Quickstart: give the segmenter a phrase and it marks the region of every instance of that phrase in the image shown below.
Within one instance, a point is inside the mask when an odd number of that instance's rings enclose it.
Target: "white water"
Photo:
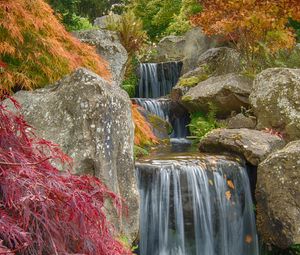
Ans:
[[[156,98],[160,97],[165,96],[170,93],[172,88],[177,82],[179,78],[181,70],[182,64],[181,62],[169,62],[167,63],[141,63],[139,68],[140,72],[140,78],[137,97],[142,98]]]
[[[150,162],[138,163],[137,168],[141,200],[140,231],[140,255],[258,255],[258,250],[256,230],[248,177],[245,170],[240,164],[233,161],[217,160],[206,160],[154,160]],[[230,187],[229,180],[234,184],[234,188]]]

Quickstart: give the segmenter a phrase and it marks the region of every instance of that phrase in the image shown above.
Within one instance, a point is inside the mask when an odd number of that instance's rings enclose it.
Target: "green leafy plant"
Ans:
[[[138,84],[137,68],[139,62],[136,56],[133,56],[129,58],[129,59],[126,66],[125,77],[122,83],[122,86],[121,86],[128,94],[130,98],[136,97],[135,96],[136,92],[136,88]]]
[[[261,248],[260,254],[263,255],[300,255],[300,244],[296,244],[291,246],[287,249],[280,249],[272,246],[268,246],[263,244]]]
[[[178,15],[174,14],[173,19],[166,30],[166,34],[181,35],[188,31],[192,26],[190,21],[190,17],[199,13],[202,11],[202,7],[197,0],[182,0],[180,11]]]
[[[217,128],[222,127],[217,121],[216,116],[217,109],[213,104],[209,104],[209,110],[207,114],[205,114],[201,112],[192,113],[191,116],[191,121],[189,125],[188,126],[193,137],[194,135],[195,137],[197,142],[201,140],[206,134],[212,130]]]
[[[135,160],[136,160],[141,157],[146,156],[150,155],[149,154],[149,151],[147,149],[140,147],[136,145],[134,145],[134,156]]]

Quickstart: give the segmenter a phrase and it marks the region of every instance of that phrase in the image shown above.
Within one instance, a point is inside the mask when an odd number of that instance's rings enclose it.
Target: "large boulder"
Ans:
[[[258,171],[256,195],[257,205],[257,221],[258,229],[265,243],[269,243],[281,248],[288,248],[291,244],[300,244],[300,140],[292,142],[282,149],[271,154],[258,166]]]
[[[258,121],[258,128],[272,128],[286,133],[288,139],[293,140],[300,138],[300,69],[273,68],[262,71],[255,79],[252,92],[250,96],[250,101]]]
[[[239,112],[242,107],[248,107],[249,103],[248,98],[250,94],[252,86],[252,81],[248,78],[244,76],[237,74],[232,73],[230,74],[213,77],[211,77],[204,81],[199,83],[197,86],[191,88],[182,98],[182,102],[186,108],[193,112],[200,111],[207,112],[209,109],[209,104],[213,104],[217,109],[217,114],[220,116],[226,116],[230,115],[232,111]]]
[[[109,64],[110,70],[112,74],[112,78],[114,83],[120,86],[124,78],[125,73],[126,69],[126,64],[128,59],[128,55],[126,50],[120,42],[119,38],[117,33],[112,31],[106,30],[88,30],[84,31],[79,31],[74,34],[83,42],[87,43],[96,47],[97,53],[107,60]]]
[[[242,128],[243,129],[216,129],[207,134],[201,141],[199,145],[200,151],[205,152],[211,152],[215,153],[224,152],[228,152],[235,153],[242,156],[250,163],[255,166],[256,166],[268,156],[272,152],[283,147],[285,143],[282,139],[277,136],[261,131]]]
[[[117,222],[117,227],[129,237],[133,237],[138,230],[138,190],[137,192],[133,156],[133,145],[134,129],[131,114],[131,104],[126,92],[119,88],[110,84],[97,75],[84,68],[80,68],[70,75],[60,81],[55,85],[33,91],[20,91],[14,95],[15,99],[20,102],[22,107],[21,111],[28,123],[35,128],[37,134],[60,145],[63,151],[72,157],[74,161],[74,169],[76,174],[90,174],[99,177],[109,188],[123,197],[129,207],[129,219],[119,224],[113,214],[109,216],[113,222]]]
[[[160,40],[156,48],[157,52],[156,59],[160,62],[178,61],[183,59],[184,55],[183,48],[184,50],[185,44],[185,38],[182,36],[175,36],[171,35],[166,37]]]
[[[184,53],[182,74],[183,74],[198,67],[198,60],[201,55],[209,49],[212,48],[220,46],[221,44],[218,39],[219,38],[213,37],[209,37],[203,33],[201,29],[199,28],[194,28],[190,30],[185,34],[185,42],[183,54]]]
[[[241,71],[242,69],[241,61],[241,57],[239,53],[234,49],[226,47],[220,47],[218,48],[212,48],[206,51],[202,54],[199,57],[197,61],[197,66],[205,66],[212,75],[221,75],[231,73],[237,73]]]

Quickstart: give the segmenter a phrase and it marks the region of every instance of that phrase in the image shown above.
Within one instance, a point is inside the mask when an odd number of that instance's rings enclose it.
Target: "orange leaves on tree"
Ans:
[[[139,111],[139,106],[135,104],[132,104],[132,112],[135,128],[134,144],[140,146],[142,146],[154,144],[158,143],[158,139],[156,137],[153,133],[150,125]]]
[[[94,48],[82,43],[67,32],[63,26],[54,15],[50,6],[43,0],[27,1],[29,0],[7,0],[5,1],[0,1],[0,61],[7,64],[5,71],[0,73],[0,79],[1,89],[11,90],[15,87],[28,89],[40,87],[60,79],[64,75],[69,73],[78,67],[83,66],[91,69],[107,80],[110,80],[110,74],[107,68],[107,63],[98,56]]]
[[[201,26],[205,33],[209,35],[220,35],[236,43],[237,48],[249,58],[258,50],[259,43],[265,43],[268,48],[274,52],[283,48],[291,48],[295,42],[295,36],[293,31],[286,26],[290,17],[295,20],[300,20],[300,6],[298,0],[272,0],[268,1],[262,0],[200,0],[199,2],[203,7],[203,11],[192,18],[192,22],[196,25]]]

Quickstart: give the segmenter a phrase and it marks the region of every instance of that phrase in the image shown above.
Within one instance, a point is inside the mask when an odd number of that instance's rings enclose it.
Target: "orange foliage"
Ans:
[[[80,42],[67,32],[54,15],[50,6],[42,0],[0,0],[0,63],[6,64],[5,67],[0,66],[0,83],[3,89],[10,90],[16,87],[30,89],[43,86],[56,80],[69,73],[79,66],[83,66],[91,69],[96,72],[104,78],[110,80],[110,74],[107,68],[107,63],[98,56],[93,48]]]
[[[252,57],[248,54],[254,54],[257,50],[258,42],[263,42],[273,52],[283,48],[291,48],[295,42],[294,30],[287,28],[288,19],[300,20],[300,9],[299,0],[217,0],[201,0],[199,1],[203,8],[203,12],[191,18],[193,23],[202,27],[205,33],[209,35],[219,35],[224,36],[232,41],[236,42],[239,50],[247,55],[247,59]]]
[[[132,113],[135,127],[135,131],[134,144],[140,146],[149,145],[158,143],[158,141],[156,137],[153,133],[150,124],[149,124],[138,110],[139,106],[135,104],[132,104]]]

